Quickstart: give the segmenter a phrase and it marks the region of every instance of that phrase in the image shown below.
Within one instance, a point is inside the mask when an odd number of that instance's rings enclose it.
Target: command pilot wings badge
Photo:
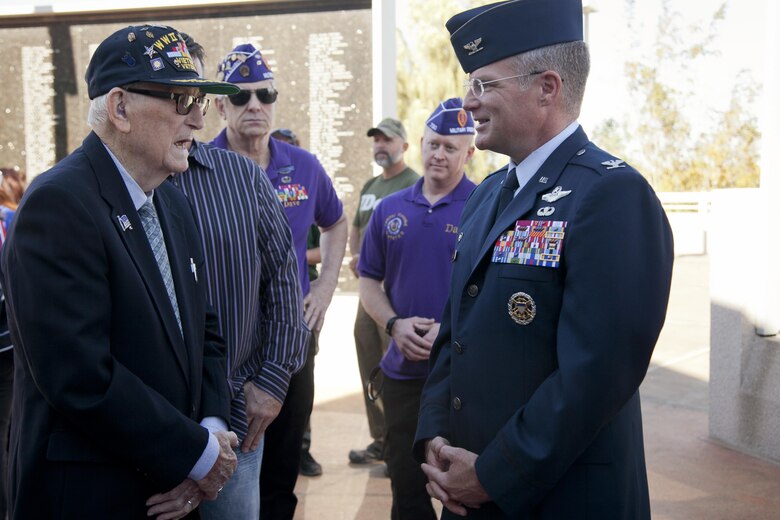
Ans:
[[[625,161],[618,159],[611,159],[613,160],[608,160],[600,163],[608,168],[605,169],[609,170],[618,168],[622,168],[626,167],[625,162]]]
[[[556,186],[552,192],[546,194],[541,197],[543,201],[550,203],[554,202],[570,194],[572,190],[563,190],[560,186]]]
[[[474,54],[484,49],[479,46],[482,40],[481,37],[467,43],[462,47],[466,50],[469,50],[469,56]]]

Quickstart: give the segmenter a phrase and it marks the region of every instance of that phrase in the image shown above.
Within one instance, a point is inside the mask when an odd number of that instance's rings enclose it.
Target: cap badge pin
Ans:
[[[483,41],[481,37],[465,44],[463,48],[470,51],[468,55],[470,56],[484,49],[484,47],[480,47],[480,43]]]
[[[542,196],[542,200],[546,202],[551,203],[556,201],[570,194],[572,190],[563,190],[560,186],[556,186],[553,191],[549,193]]]
[[[124,63],[131,67],[135,66],[136,62],[132,55],[128,52],[126,52],[124,56],[121,59]]]
[[[609,170],[619,168],[626,168],[625,161],[618,159],[613,159],[611,160],[605,161],[601,163],[602,165],[606,166],[606,169]]]
[[[144,46],[145,50],[144,54],[148,56],[151,59],[155,53],[156,51],[153,46]]]
[[[244,65],[243,65],[239,68],[239,72],[242,77],[248,77],[250,74],[250,70],[248,66]]]
[[[128,42],[132,42],[135,41],[136,37],[134,33],[133,32],[129,32],[127,38],[128,38]]]
[[[146,31],[145,35],[150,39],[154,39],[154,34],[150,31]]]
[[[553,214],[555,210],[555,208],[550,206],[540,208],[537,212],[537,215],[545,217],[549,216]]]
[[[521,325],[526,325],[532,322],[536,314],[536,305],[533,299],[527,293],[521,292],[517,292],[512,295],[508,302],[508,313],[512,320]]]

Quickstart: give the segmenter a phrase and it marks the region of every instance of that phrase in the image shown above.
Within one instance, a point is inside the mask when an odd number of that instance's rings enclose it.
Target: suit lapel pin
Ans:
[[[124,213],[123,215],[119,215],[118,214],[117,219],[122,229],[122,231],[126,231],[128,229],[133,229],[131,224],[128,218]]]
[[[544,176],[543,176],[539,178],[539,183],[546,184],[548,181],[548,177]]]
[[[190,258],[190,266],[194,279],[196,283],[198,282],[197,267],[195,263],[193,258]]]
[[[542,196],[542,200],[546,202],[551,203],[556,201],[570,194],[572,190],[563,190],[560,186],[556,186],[551,193],[546,194]]]
[[[555,208],[550,206],[540,208],[537,212],[537,215],[540,216],[545,217],[549,216],[553,214],[555,210]]]

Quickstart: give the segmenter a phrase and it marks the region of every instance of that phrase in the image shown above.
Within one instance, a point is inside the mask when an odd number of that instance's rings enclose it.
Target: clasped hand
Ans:
[[[483,503],[490,501],[490,497],[482,486],[477,477],[475,465],[477,455],[461,448],[452,447],[447,440],[441,437],[427,441],[425,450],[426,462],[422,464],[422,469],[429,481],[426,485],[426,489],[431,497],[440,501],[451,512],[459,516],[467,516],[467,508],[478,508]]]
[[[439,330],[439,323],[436,323],[434,319],[413,316],[411,317],[397,320],[394,325],[392,331],[392,337],[404,357],[411,361],[422,361],[427,360],[430,356],[430,352],[434,341]]]
[[[219,492],[235,471],[237,464],[237,459],[233,448],[238,446],[238,438],[234,432],[220,431],[214,433],[219,443],[220,451],[216,461],[207,475],[198,482],[188,478],[167,493],[156,494],[147,500],[146,505],[150,507],[148,511],[148,516],[158,515],[156,520],[174,520],[184,517],[197,507],[203,499],[212,500],[217,498]]]

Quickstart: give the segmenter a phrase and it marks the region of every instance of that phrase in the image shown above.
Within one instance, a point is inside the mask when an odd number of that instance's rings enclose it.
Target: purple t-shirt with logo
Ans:
[[[303,296],[307,295],[310,287],[306,260],[307,238],[310,226],[314,224],[325,229],[335,224],[342,216],[343,206],[336,193],[331,180],[318,160],[314,155],[303,149],[272,138],[269,142],[271,157],[266,173],[278,196],[288,218],[293,238]],[[210,143],[220,148],[228,149],[225,129]]]
[[[423,178],[412,186],[383,199],[376,208],[367,227],[361,250],[358,268],[360,275],[384,282],[384,288],[390,302],[397,315],[403,318],[417,316],[441,320],[449,289],[453,255],[457,241],[459,221],[465,202],[475,185],[464,176],[455,189],[432,206],[422,194]],[[428,372],[428,361],[413,362],[405,358],[392,339],[388,349],[380,364],[384,374],[395,379],[424,379]]]

